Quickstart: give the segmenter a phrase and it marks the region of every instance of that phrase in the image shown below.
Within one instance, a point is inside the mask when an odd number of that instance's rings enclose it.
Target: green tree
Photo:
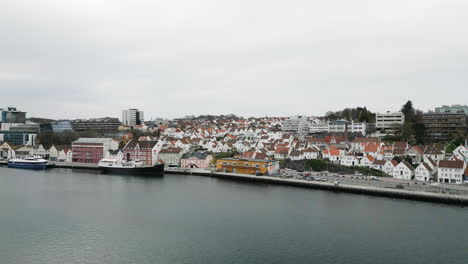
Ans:
[[[416,112],[414,108],[413,109],[413,104],[410,100],[406,102],[401,109],[401,112],[405,114],[405,122],[407,122],[414,123],[416,120]]]

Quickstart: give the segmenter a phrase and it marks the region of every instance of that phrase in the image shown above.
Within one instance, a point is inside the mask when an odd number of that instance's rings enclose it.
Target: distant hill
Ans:
[[[35,123],[42,124],[48,123],[56,121],[57,120],[55,120],[44,118],[30,117],[32,118],[28,118],[27,120]]]

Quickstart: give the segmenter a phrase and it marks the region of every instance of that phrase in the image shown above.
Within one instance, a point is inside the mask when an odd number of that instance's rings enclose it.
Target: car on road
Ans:
[[[397,183],[396,188],[400,189],[404,189],[404,186],[402,184],[398,184]]]
[[[264,176],[264,174],[259,172],[258,172],[254,175],[259,176]]]

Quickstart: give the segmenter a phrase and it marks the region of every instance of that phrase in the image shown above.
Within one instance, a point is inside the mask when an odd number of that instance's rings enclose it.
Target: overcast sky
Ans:
[[[326,111],[364,105],[374,111],[397,110],[410,98],[417,108],[425,110],[444,104],[468,104],[468,0],[286,0],[282,1],[266,0],[174,0],[170,1],[146,0],[0,0],[0,107],[11,105],[28,112],[28,116],[58,118],[121,117],[121,109],[138,108],[145,111],[145,118],[158,117],[172,118],[187,115],[232,113],[245,116],[323,115]]]

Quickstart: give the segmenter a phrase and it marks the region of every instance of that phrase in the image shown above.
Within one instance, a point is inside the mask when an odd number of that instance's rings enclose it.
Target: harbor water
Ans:
[[[52,169],[45,171],[32,171],[0,167],[0,263],[56,264],[65,263],[280,263],[468,263],[468,208],[458,206],[300,188],[188,175],[166,175],[153,178],[132,176],[102,175],[95,171],[64,169]]]

